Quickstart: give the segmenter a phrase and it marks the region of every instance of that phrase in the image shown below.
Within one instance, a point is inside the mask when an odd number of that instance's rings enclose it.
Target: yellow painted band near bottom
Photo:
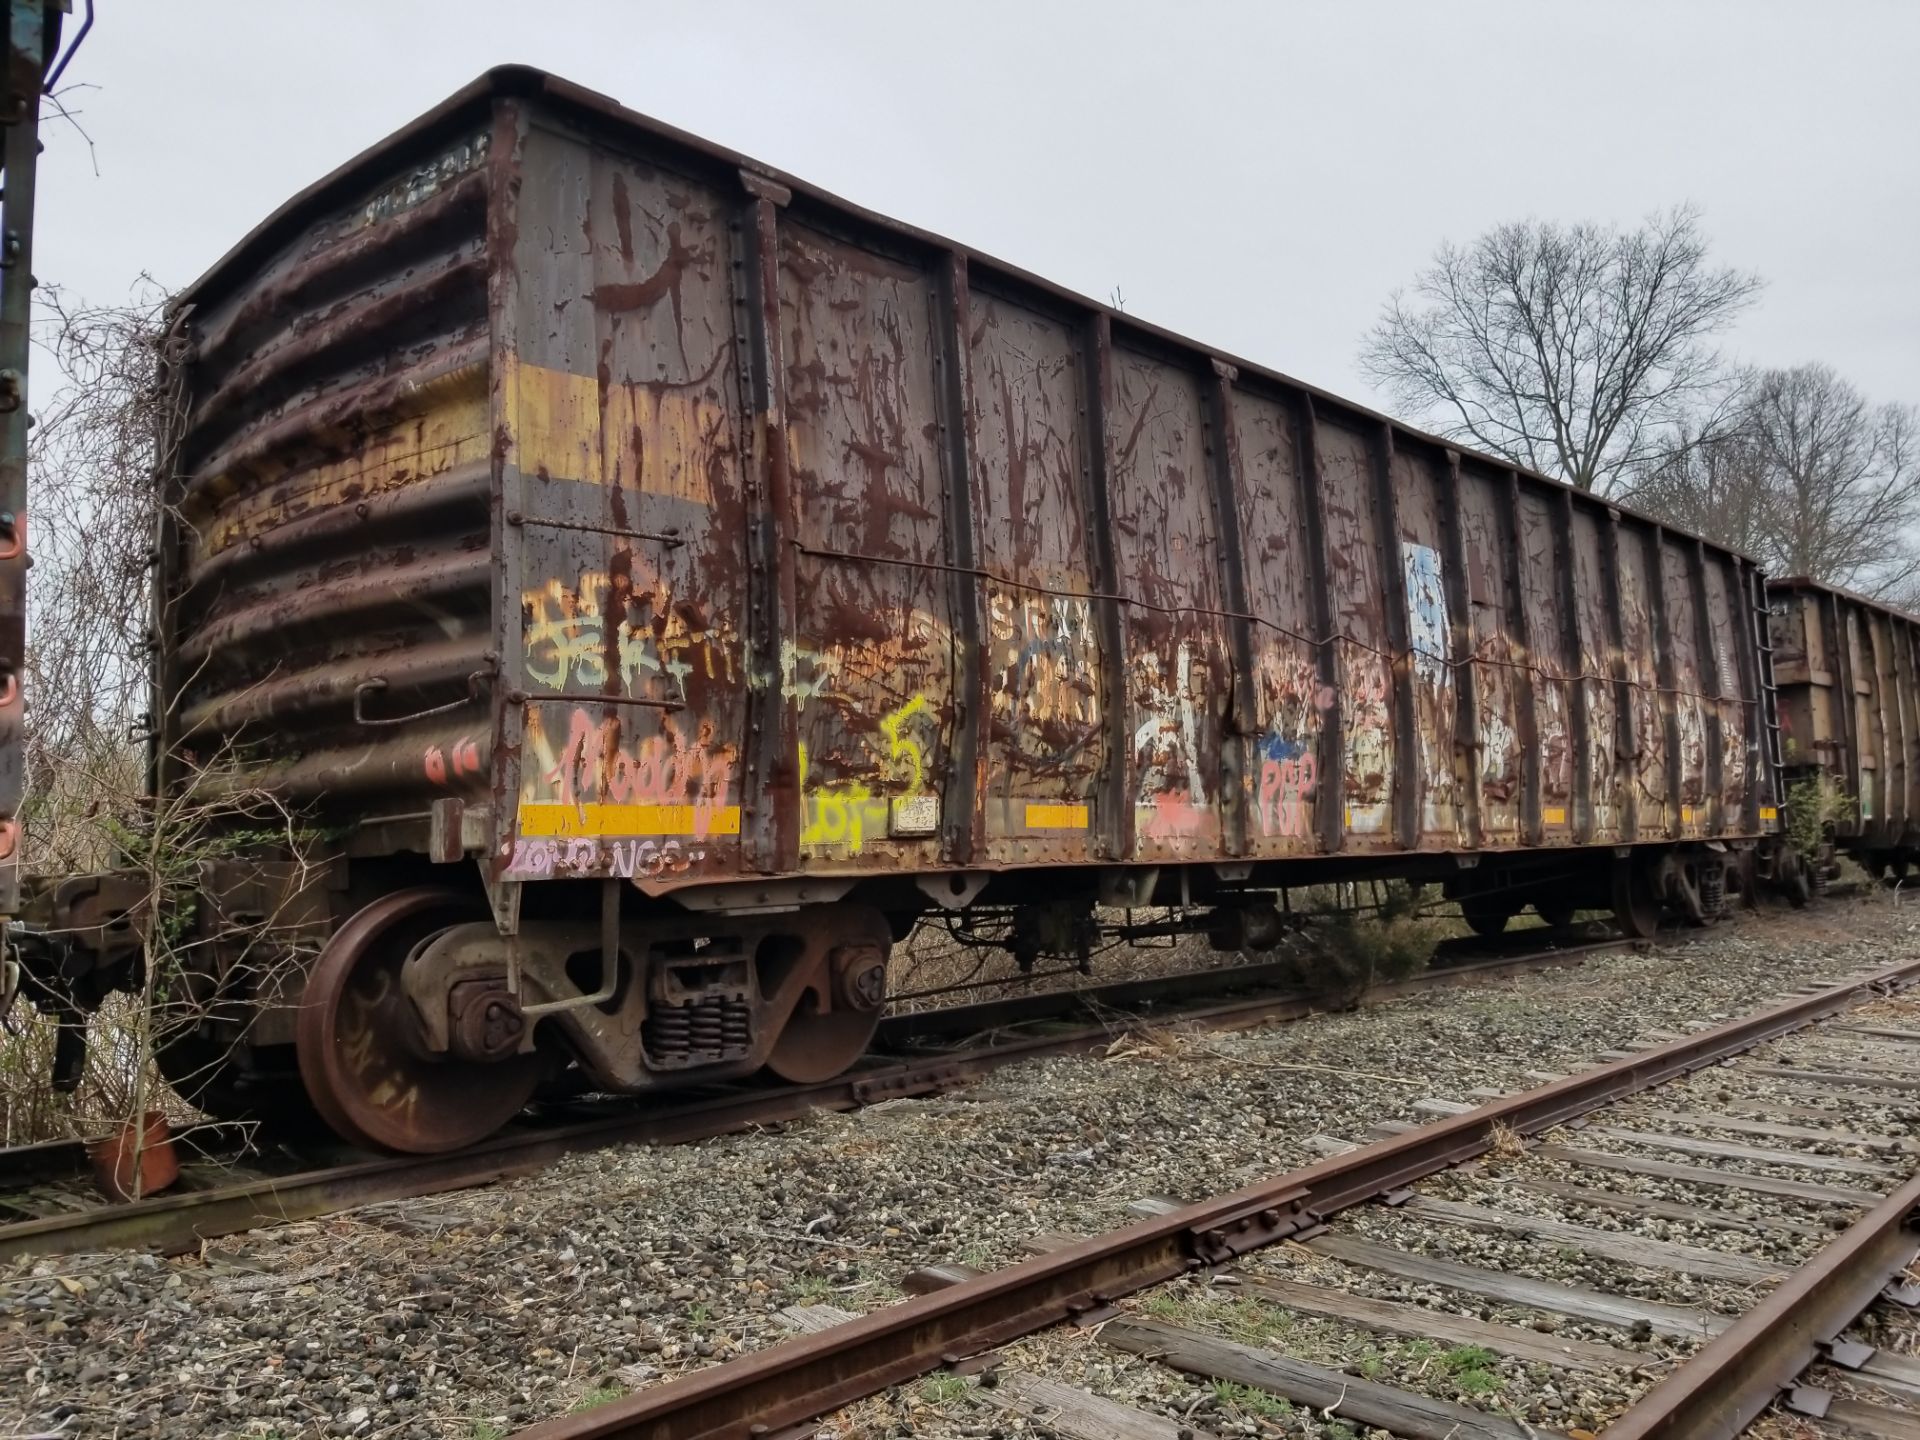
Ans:
[[[1030,803],[1024,807],[1024,828],[1042,829],[1086,830],[1089,824],[1089,807],[1085,804]]]
[[[582,804],[523,802],[518,809],[518,833],[530,837],[633,837],[739,835],[741,814],[737,805],[722,806],[588,803]]]

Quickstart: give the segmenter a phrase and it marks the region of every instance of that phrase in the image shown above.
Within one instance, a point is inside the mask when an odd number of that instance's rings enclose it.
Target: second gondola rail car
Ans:
[[[1787,577],[1768,581],[1784,778],[1789,788],[1822,780],[1824,793],[1802,796],[1810,817],[1821,819],[1836,846],[1875,872],[1904,877],[1920,849],[1920,620],[1896,608],[1807,578]]]
[[[1778,822],[1757,572],[1741,557],[1137,321],[524,68],[498,69],[286,204],[181,297],[168,353],[175,405],[156,599],[156,784],[162,794],[229,798],[240,843],[206,865],[194,909],[200,988],[217,1002],[177,1051],[207,1103],[243,1105],[298,1077],[343,1135],[404,1150],[464,1144],[510,1116],[557,1063],[620,1091],[770,1070],[803,1079],[851,1064],[874,1028],[893,941],[928,908],[955,909],[1026,957],[1083,953],[1106,906],[1174,904],[1229,946],[1272,940],[1276,886],[1381,875],[1440,882],[1487,931],[1529,902],[1551,917],[1607,904],[1643,932],[1666,904],[1704,918]],[[223,938],[270,915],[320,954],[262,984],[261,941]],[[278,853],[249,796],[293,806],[308,852]]]

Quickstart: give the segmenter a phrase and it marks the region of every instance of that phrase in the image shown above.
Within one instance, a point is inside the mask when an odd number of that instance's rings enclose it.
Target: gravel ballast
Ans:
[[[1415,1118],[1415,1100],[1531,1084],[1527,1071],[1565,1070],[1651,1030],[1728,1018],[1800,983],[1909,958],[1920,941],[1920,920],[1879,897],[1735,922],[1655,953],[1596,956],[1579,965],[1236,1035],[1162,1031],[1124,1038],[1109,1054],[1038,1061],[1002,1070],[964,1094],[815,1117],[772,1131],[665,1149],[631,1148],[574,1156],[536,1177],[477,1191],[388,1205],[214,1242],[202,1255],[165,1260],[119,1254],[24,1262],[0,1280],[0,1433],[57,1428],[71,1435],[488,1436],[785,1338],[783,1306],[826,1302],[859,1312],[898,1300],[900,1277],[927,1262],[1006,1265],[1038,1231],[1091,1232],[1127,1222],[1127,1203],[1150,1193],[1198,1197],[1311,1161],[1317,1134],[1361,1138],[1379,1121]],[[1850,1130],[1905,1135],[1903,1097],[1854,1098],[1834,1108]],[[1216,1397],[1203,1429],[1329,1435]],[[1155,1368],[1074,1338],[1030,1343],[1088,1355],[1120,1377]],[[1492,1169],[1431,1193],[1483,1203],[1501,1182]],[[1383,1381],[1426,1359],[1374,1339]],[[1428,1226],[1462,1260],[1496,1237]],[[1753,1236],[1705,1229],[1675,1239],[1740,1252]],[[1540,1413],[1557,1421],[1614,1398],[1574,1394]],[[878,1435],[915,1422],[883,1401],[872,1412]],[[1337,1347],[1342,1327],[1294,1319],[1299,1334]],[[1173,1378],[1161,1410],[1213,1391]],[[1782,1093],[1771,1083],[1742,1082],[1742,1096]],[[982,1435],[1011,1424],[981,1409]],[[1702,1281],[1698,1304],[1731,1303]],[[1505,1209],[1524,1203],[1511,1186],[1497,1197]]]

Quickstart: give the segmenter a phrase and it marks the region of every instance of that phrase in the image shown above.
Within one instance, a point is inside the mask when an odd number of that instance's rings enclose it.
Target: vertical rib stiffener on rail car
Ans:
[[[990,702],[985,647],[987,629],[986,592],[982,579],[977,514],[973,386],[968,326],[971,299],[966,257],[957,251],[946,256],[936,288],[938,298],[936,364],[943,381],[941,432],[946,441],[941,487],[949,544],[949,603],[952,619],[950,648],[953,698],[952,751],[942,828],[942,858],[951,865],[970,865],[980,856],[987,831],[984,735]]]
[[[1387,556],[1381,572],[1385,603],[1383,638],[1393,658],[1389,670],[1389,729],[1394,738],[1394,759],[1391,771],[1391,836],[1399,849],[1418,849],[1423,829],[1421,822],[1423,736],[1416,726],[1413,640],[1408,619],[1410,584],[1407,567],[1416,551],[1406,538],[1401,517],[1401,490],[1408,479],[1417,484],[1418,476],[1397,476],[1392,424],[1383,422],[1375,432],[1374,469],[1378,527],[1396,553]],[[1395,563],[1402,554],[1408,557],[1407,564]]]
[[[1227,677],[1222,701],[1220,779],[1223,852],[1238,857],[1249,853],[1253,788],[1259,776],[1253,760],[1253,747],[1259,736],[1253,678],[1256,652],[1245,565],[1247,547],[1238,506],[1244,471],[1239,449],[1233,386],[1239,372],[1232,366],[1215,358],[1206,398],[1209,511],[1219,540],[1215,547],[1225,610]]]
[[[1595,765],[1591,739],[1594,703],[1588,680],[1591,671],[1583,632],[1582,599],[1597,587],[1582,588],[1580,535],[1585,531],[1577,519],[1571,490],[1563,492],[1549,516],[1557,579],[1555,601],[1559,610],[1562,667],[1569,677],[1567,688],[1570,804],[1568,817],[1574,841],[1590,844],[1610,819],[1606,802],[1605,768]]]
[[[1318,409],[1310,392],[1299,395],[1298,431],[1301,450],[1302,499],[1309,556],[1309,602],[1319,686],[1314,702],[1319,714],[1318,757],[1315,813],[1322,849],[1331,854],[1345,848],[1346,826],[1344,802],[1347,766],[1343,740],[1347,707],[1342,698],[1342,674],[1337,617],[1331,590],[1330,544],[1325,523],[1325,487],[1320,445]]]
[[[1448,662],[1455,690],[1452,761],[1455,786],[1460,802],[1460,833],[1463,846],[1474,850],[1485,844],[1481,775],[1485,745],[1480,702],[1480,680],[1474,660],[1475,644],[1471,618],[1473,601],[1465,526],[1461,456],[1455,449],[1445,451],[1445,474],[1437,493],[1444,549],[1443,594],[1448,610]]]

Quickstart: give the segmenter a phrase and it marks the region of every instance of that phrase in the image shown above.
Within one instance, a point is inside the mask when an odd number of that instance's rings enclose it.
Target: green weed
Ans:
[[[791,1285],[790,1290],[804,1302],[811,1303],[821,1302],[834,1293],[832,1282],[825,1277],[814,1275],[807,1275],[796,1278]]]
[[[614,1385],[605,1385],[595,1387],[584,1394],[571,1407],[569,1413],[579,1413],[593,1409],[623,1397],[627,1393],[622,1387]]]
[[[1216,1380],[1210,1385],[1215,1407],[1264,1418],[1277,1418],[1290,1414],[1293,1408],[1288,1401],[1257,1387],[1230,1381]]]
[[[1448,1351],[1442,1358],[1442,1363],[1452,1376],[1457,1387],[1465,1394],[1484,1394],[1500,1388],[1502,1381],[1497,1371],[1498,1357],[1493,1351],[1479,1345],[1463,1345]]]
[[[931,1404],[944,1405],[953,1403],[966,1394],[969,1384],[963,1377],[949,1373],[938,1373],[929,1376],[922,1382],[921,1391],[924,1398]]]

